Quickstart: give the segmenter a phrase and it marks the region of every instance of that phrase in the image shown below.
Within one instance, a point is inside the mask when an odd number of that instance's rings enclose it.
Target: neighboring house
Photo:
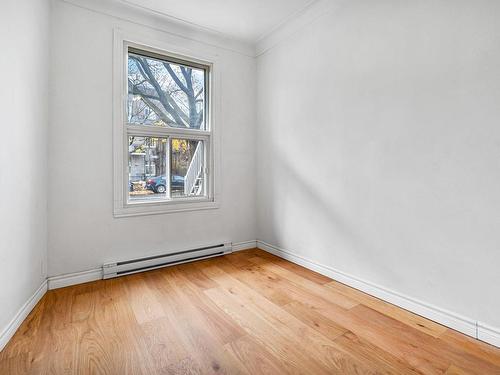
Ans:
[[[143,181],[150,177],[165,175],[166,160],[162,162],[158,151],[164,147],[157,145],[155,140],[145,140],[145,138],[139,137],[135,137],[131,144],[129,146],[129,178],[131,182],[139,181]]]

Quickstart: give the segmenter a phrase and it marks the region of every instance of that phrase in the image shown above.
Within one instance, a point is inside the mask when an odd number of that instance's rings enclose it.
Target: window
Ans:
[[[214,207],[213,176],[213,119],[211,102],[213,63],[155,49],[121,39],[116,56],[120,56],[125,60],[122,66],[115,65],[115,81],[122,75],[115,87],[120,87],[123,97],[119,104],[121,108],[114,111],[121,115],[115,117],[115,216],[123,216]]]

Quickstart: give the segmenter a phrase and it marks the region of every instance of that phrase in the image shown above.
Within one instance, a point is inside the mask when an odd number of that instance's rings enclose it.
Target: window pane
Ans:
[[[200,196],[205,194],[205,170],[204,166],[205,160],[205,156],[204,145],[202,141],[189,140],[185,139],[171,139],[171,153],[170,157],[171,169],[171,198],[190,196]]]
[[[188,128],[205,130],[206,105],[205,70],[159,59],[143,56],[129,51],[128,58],[128,122],[139,125],[169,126],[179,128]]]
[[[129,201],[159,200],[167,198],[167,192],[168,186],[166,182],[168,169],[167,162],[168,139],[164,138],[145,137],[129,136]]]

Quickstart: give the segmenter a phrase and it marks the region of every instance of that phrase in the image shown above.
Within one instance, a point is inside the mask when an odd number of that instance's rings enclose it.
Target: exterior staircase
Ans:
[[[203,142],[198,142],[198,143],[187,171],[184,181],[184,195],[188,196],[199,195],[202,193],[203,188],[204,166],[204,159]]]

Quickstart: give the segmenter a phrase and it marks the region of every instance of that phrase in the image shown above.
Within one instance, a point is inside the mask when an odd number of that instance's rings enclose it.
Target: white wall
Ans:
[[[255,58],[151,29],[56,0],[53,13],[51,74],[52,92],[50,109],[51,117],[49,143],[49,276],[75,272],[100,267],[103,262],[130,258],[223,240],[236,242],[256,239],[255,180]],[[112,122],[112,39],[114,27],[151,34],[157,39],[219,55],[222,103],[217,125],[221,133],[221,190],[220,209],[127,218],[113,218]]]
[[[0,63],[2,87],[0,91],[0,104],[2,139],[0,147],[0,210],[1,214],[0,237],[0,334],[19,310],[40,286],[46,277],[47,243],[46,224],[47,201],[46,196],[47,152],[46,143],[47,135],[49,32],[50,5],[48,1],[40,0],[2,0],[0,16],[0,44],[2,48]]]
[[[47,259],[46,196],[49,200],[48,222],[49,276],[97,268],[104,262],[219,240],[243,241],[258,238],[363,279],[496,326],[500,326],[498,253],[500,130],[497,125],[500,112],[500,35],[496,20],[500,5],[497,1],[339,1],[337,7],[257,59],[257,77],[253,58],[224,49],[150,29],[55,0],[53,8],[50,68],[50,124],[47,138],[47,76],[49,57],[49,7],[46,1],[4,1],[0,18],[3,53],[0,61],[4,84],[0,94],[4,140],[0,149],[0,195],[2,214],[0,260],[0,327],[4,327],[43,281]],[[156,34],[156,38],[220,54],[223,102],[219,125],[222,129],[222,206],[215,210],[115,219],[112,215],[112,91],[112,30],[117,27]],[[257,181],[259,213],[255,213]],[[47,141],[49,146],[48,181],[46,151]],[[255,100],[255,78],[259,84]]]
[[[257,137],[258,199],[258,237],[262,240],[373,283],[500,328],[500,214],[500,29],[498,25],[500,1],[390,1],[352,0],[335,3],[339,5],[258,58],[258,133]]]

